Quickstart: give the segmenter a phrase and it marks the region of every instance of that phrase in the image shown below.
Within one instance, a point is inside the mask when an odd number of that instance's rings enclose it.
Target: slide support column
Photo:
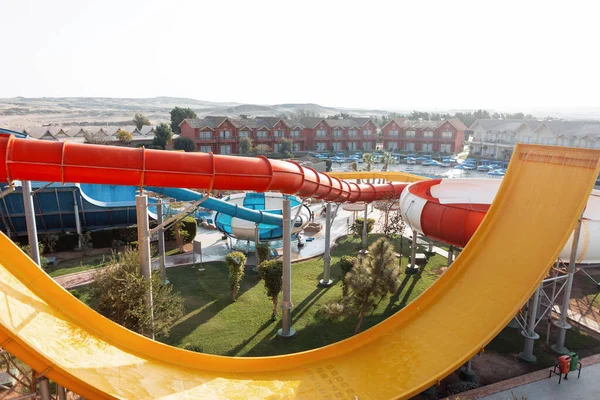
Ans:
[[[41,378],[39,382],[40,388],[40,399],[43,400],[51,400],[50,391],[50,384],[48,379],[44,377],[42,378]]]
[[[411,257],[409,263],[407,264],[406,273],[409,274],[413,274],[418,272],[419,268],[417,264],[416,263],[416,258],[417,236],[417,231],[412,229],[411,255]]]
[[[76,231],[78,236],[78,249],[82,249],[82,234],[81,225],[80,221],[79,210],[76,193],[77,192],[73,191],[74,209],[74,215],[76,227]]]
[[[326,205],[326,215],[325,238],[325,245],[323,258],[324,266],[323,278],[319,281],[319,285],[322,286],[327,287],[331,286],[333,282],[330,278],[330,264],[331,260],[330,249],[330,240],[332,220],[331,211],[331,204],[329,201]]]
[[[30,257],[37,265],[41,267],[38,243],[37,229],[35,216],[35,212],[30,181],[22,181],[22,191],[25,215],[28,237],[30,248]]]
[[[150,280],[152,272],[151,269],[150,240],[148,214],[148,197],[140,191],[140,194],[136,196],[136,205],[138,240],[138,246],[141,275],[146,279]],[[151,286],[146,295],[145,302],[150,311],[150,320],[151,338],[154,339],[154,325],[153,308],[152,291]]]
[[[64,387],[60,385],[56,384],[56,388],[58,399],[59,400],[66,400],[66,391]]]
[[[165,246],[164,227],[161,227],[158,231],[158,239],[159,261],[159,265],[161,276],[163,283],[168,284],[169,282],[166,274],[165,257]],[[157,203],[157,222],[160,227],[163,223],[163,204],[161,199],[158,199],[156,205]]]
[[[521,331],[521,333],[525,338],[524,348],[523,352],[519,353],[518,358],[523,361],[530,363],[534,363],[538,360],[533,353],[535,340],[538,340],[540,336],[535,332],[536,319],[540,293],[540,288],[539,285],[531,298],[529,303],[528,312],[527,331]]]
[[[572,327],[567,321],[570,300],[576,263],[577,258],[576,258],[582,223],[583,213],[578,220],[573,236],[573,239],[570,256],[568,271],[567,270],[568,276],[563,295],[563,302],[562,302],[560,319],[553,324],[559,328],[557,335],[556,343],[551,346],[552,350],[560,354],[565,354],[569,353],[569,349],[565,347],[566,331]]]
[[[291,209],[289,195],[284,195],[283,200],[283,208],[282,212],[283,216],[283,272],[282,276],[283,282],[283,290],[281,309],[282,307],[282,328],[278,330],[277,334],[282,337],[291,337],[296,333],[295,329],[291,327],[291,310],[293,306],[291,299],[291,217]]]

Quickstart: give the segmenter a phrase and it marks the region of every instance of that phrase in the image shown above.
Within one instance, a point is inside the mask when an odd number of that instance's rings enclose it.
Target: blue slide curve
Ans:
[[[242,219],[256,223],[274,226],[282,226],[282,216],[259,210],[254,210],[221,200],[210,197],[202,203],[202,207],[237,218]],[[171,188],[147,187],[146,189],[153,192],[182,201],[196,201],[204,198],[200,193],[187,189]]]

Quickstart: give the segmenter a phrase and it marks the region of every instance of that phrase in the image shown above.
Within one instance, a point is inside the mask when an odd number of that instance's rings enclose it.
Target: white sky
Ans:
[[[460,1],[456,0],[366,1],[258,1],[194,1],[156,0],[50,1],[0,0],[0,97],[83,96],[130,97],[178,96],[213,101],[229,101],[264,104],[312,102],[332,106],[398,109],[478,107],[504,109],[562,107],[600,107],[600,25],[597,17],[600,7],[592,1]]]

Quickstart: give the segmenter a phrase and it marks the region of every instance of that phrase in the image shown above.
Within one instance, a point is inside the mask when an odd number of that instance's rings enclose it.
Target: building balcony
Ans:
[[[217,143],[217,139],[215,138],[206,139],[202,138],[196,138],[195,141],[195,143],[200,144],[212,144]]]

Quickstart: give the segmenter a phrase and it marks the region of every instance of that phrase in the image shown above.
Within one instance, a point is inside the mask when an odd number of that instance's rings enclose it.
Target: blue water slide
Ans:
[[[282,216],[275,214],[271,211],[267,212],[240,206],[228,202],[210,197],[202,203],[202,207],[227,215],[233,218],[237,218],[242,219],[256,223],[274,226],[282,226]],[[199,193],[188,189],[149,187],[146,187],[147,190],[173,198],[182,201],[196,201],[202,199],[203,196]]]

